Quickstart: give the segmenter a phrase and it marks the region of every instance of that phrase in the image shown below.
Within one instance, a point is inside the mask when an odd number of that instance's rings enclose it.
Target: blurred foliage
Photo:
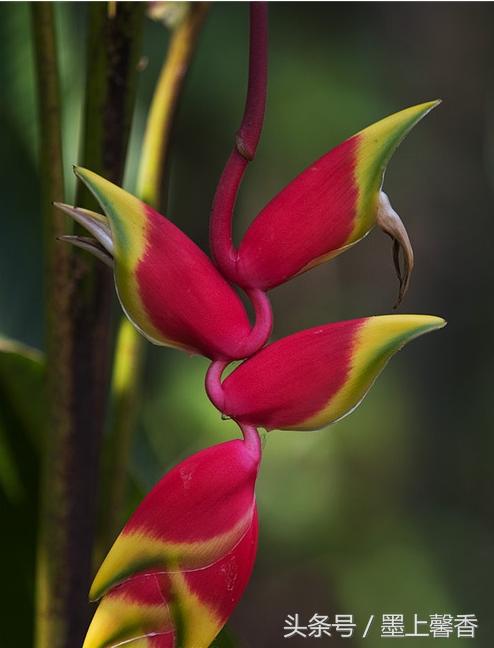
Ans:
[[[31,623],[34,614],[33,599],[35,560],[35,533],[37,520],[39,448],[42,441],[43,423],[46,419],[43,387],[44,375],[43,359],[40,353],[23,345],[0,338],[0,516],[2,527],[1,545],[6,557],[2,562],[2,574],[8,584],[8,594],[1,599],[4,617],[10,621],[2,630],[2,643],[9,645],[30,646]]]
[[[267,442],[258,493],[261,522],[260,549],[253,579],[230,625],[236,639],[217,640],[219,646],[281,647],[284,618],[290,613],[353,613],[361,626],[371,613],[476,613],[480,621],[479,647],[492,645],[491,579],[494,567],[492,497],[493,414],[490,402],[494,361],[494,312],[491,304],[493,219],[493,86],[491,64],[494,41],[494,8],[487,4],[441,3],[296,3],[271,4],[270,85],[266,123],[257,158],[249,170],[237,209],[238,235],[270,197],[301,169],[342,139],[384,115],[416,102],[442,97],[445,103],[421,124],[397,152],[386,178],[386,189],[408,227],[416,250],[416,268],[405,310],[441,314],[450,321],[447,330],[420,341],[395,358],[358,411],[329,430],[316,433],[272,432]],[[38,207],[39,176],[44,170],[36,168],[32,56],[26,3],[0,3],[0,139],[1,143],[0,333],[42,348],[40,217]],[[168,216],[206,248],[207,222],[212,195],[239,121],[245,89],[247,21],[244,3],[218,3],[212,7],[184,95],[174,139]],[[202,389],[206,361],[150,346],[130,474],[129,511],[167,468],[197,449],[236,435],[235,424],[220,419]],[[20,635],[5,645],[27,646],[34,538],[36,466],[30,419],[36,416],[36,399],[42,392],[37,364],[28,369],[24,355],[7,357],[0,346],[0,486],[9,521],[0,540],[7,588],[2,591],[2,606],[23,600]],[[395,289],[389,241],[375,233],[346,254],[274,291],[275,337],[327,321],[390,311]],[[64,105],[64,144],[67,172],[77,157],[84,61],[85,7],[83,3],[57,3]],[[149,20],[125,186],[133,190],[145,116],[168,39],[164,27]],[[376,629],[368,636],[339,642],[349,646],[378,646]],[[13,419],[20,389],[28,397]]]

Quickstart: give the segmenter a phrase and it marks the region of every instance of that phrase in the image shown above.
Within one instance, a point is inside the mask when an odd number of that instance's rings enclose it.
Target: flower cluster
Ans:
[[[125,644],[137,648],[207,648],[224,625],[242,595],[250,577],[256,553],[258,529],[255,488],[262,452],[258,429],[315,430],[341,419],[359,404],[391,356],[413,338],[444,326],[442,318],[423,315],[385,315],[327,324],[302,331],[269,344],[273,318],[267,291],[351,248],[376,225],[394,240],[394,260],[400,282],[399,302],[407,290],[414,256],[406,230],[382,189],[385,168],[397,146],[417,122],[438,103],[431,102],[411,107],[368,127],[330,151],[288,184],[255,218],[237,248],[232,243],[232,217],[236,194],[248,161],[253,158],[261,130],[266,86],[266,7],[253,2],[249,86],[245,112],[233,152],[218,185],[210,220],[212,260],[169,220],[132,195],[89,170],[75,166],[75,173],[94,195],[105,215],[69,205],[57,205],[90,232],[91,237],[67,236],[63,238],[86,249],[113,268],[116,291],[124,312],[139,332],[153,343],[205,356],[212,361],[205,380],[206,392],[221,414],[235,420],[244,436],[198,452],[170,470],[146,497],[122,530],[95,577],[89,598],[101,601],[85,638],[84,648],[109,648]],[[237,291],[243,290],[254,308],[253,324]],[[233,360],[241,363],[223,379],[224,371]]]
[[[405,290],[413,259],[405,229],[381,189],[386,163],[407,132],[436,104],[432,102],[406,109],[371,126],[331,150],[286,186],[256,217],[237,248],[224,255],[214,227],[212,243],[216,264],[174,224],[135,197],[87,169],[75,167],[75,173],[94,194],[106,215],[67,205],[58,205],[91,233],[92,238],[71,237],[72,242],[86,248],[113,267],[116,290],[124,312],[139,331],[155,344],[174,347],[212,359],[206,379],[206,391],[219,411],[237,422],[244,437],[200,451],[168,472],[143,501],[120,534],[98,572],[90,592],[91,600],[101,599],[83,648],[103,648],[122,644],[152,648],[204,648],[212,642],[238,602],[252,572],[257,543],[257,515],[254,490],[261,457],[261,446],[257,429],[315,430],[344,417],[359,404],[390,357],[415,337],[444,326],[444,319],[425,315],[384,315],[328,324],[302,331],[268,345],[272,322],[267,291],[348,249],[365,236],[376,223],[404,248],[408,263],[402,277],[401,293]],[[256,318],[253,326],[234,286],[242,287],[253,302]],[[222,373],[232,360],[244,360],[223,380]]]
[[[205,648],[211,643],[237,604],[249,579],[256,552],[258,524],[254,490],[261,457],[261,446],[257,429],[311,430],[321,428],[353,411],[392,355],[414,338],[445,325],[441,318],[423,315],[384,315],[322,325],[267,344],[272,322],[266,291],[354,246],[377,223],[402,246],[409,249],[406,231],[381,190],[385,168],[394,150],[413,125],[436,104],[427,103],[396,113],[348,139],[309,167],[279,193],[252,222],[238,248],[224,255],[213,226],[212,243],[216,264],[174,224],[135,197],[87,169],[75,167],[75,173],[95,195],[105,215],[66,205],[58,205],[93,235],[70,240],[88,249],[113,267],[117,294],[125,314],[140,332],[156,344],[174,347],[211,358],[205,389],[218,410],[238,423],[244,437],[200,451],[168,472],[142,502],[117,539],[98,572],[90,592],[91,600],[101,599],[83,648],[103,648],[123,643],[150,648]],[[253,302],[257,321],[252,325],[234,286],[242,287]],[[222,373],[232,360],[244,360],[223,380]]]

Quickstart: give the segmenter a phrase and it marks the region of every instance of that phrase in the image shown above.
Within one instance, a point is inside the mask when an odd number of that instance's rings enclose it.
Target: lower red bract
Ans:
[[[168,472],[146,497],[124,528],[123,533],[132,533],[136,531],[143,531],[153,537],[167,541],[182,542],[206,541],[219,534],[228,532],[252,511],[254,503],[254,489],[258,468],[259,458],[248,451],[244,442],[240,440],[233,440],[205,449],[186,459]]]
[[[128,602],[144,605],[161,605],[164,599],[169,599],[170,587],[169,578],[161,572],[154,570],[131,577],[108,592],[106,596],[111,599],[112,598],[124,599]]]
[[[148,648],[175,648],[175,639],[173,633],[168,633],[160,635],[147,637]],[[130,644],[128,648],[132,648],[132,644]]]
[[[107,593],[105,599],[136,607],[143,606],[143,609],[155,608],[163,612],[161,621],[156,621],[156,615],[152,615],[148,621],[144,611],[138,628],[135,632],[135,639],[147,640],[147,646],[161,648],[180,648],[176,645],[175,620],[174,613],[180,619],[181,629],[187,645],[191,645],[187,640],[188,634],[194,634],[194,629],[188,628],[189,623],[199,622],[207,628],[213,638],[227,620],[238,603],[250,579],[256,555],[258,535],[258,520],[257,511],[255,509],[250,527],[232,550],[209,567],[201,569],[181,572],[179,578],[184,578],[185,590],[182,585],[174,588],[174,579],[178,576],[158,570],[152,570],[133,576]],[[191,604],[195,611],[190,622],[185,611]],[[131,638],[126,635],[126,642]]]
[[[204,570],[190,571],[186,573],[186,582],[191,591],[214,610],[220,619],[226,621],[239,601],[249,581],[253,568],[257,549],[258,535],[258,518],[257,509],[255,509],[251,525],[247,532],[232,551],[226,556],[210,567]]]

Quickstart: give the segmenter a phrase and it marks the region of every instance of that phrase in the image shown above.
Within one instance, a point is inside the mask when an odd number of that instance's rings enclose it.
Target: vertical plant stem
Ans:
[[[191,3],[187,13],[178,26],[174,28],[167,53],[154,94],[146,126],[138,177],[137,193],[141,199],[158,210],[163,199],[163,185],[165,177],[165,167],[174,119],[186,76],[196,47],[198,38],[208,7],[208,2]]]
[[[267,2],[250,2],[249,79],[244,111],[240,127],[236,135],[234,148],[225,166],[214,196],[210,224],[210,240],[212,255],[223,274],[234,282],[239,283],[236,271],[236,250],[233,243],[232,228],[233,211],[242,179],[249,162],[254,159],[261,133],[263,124],[267,91],[268,12]]]
[[[82,163],[91,165],[91,169],[115,183],[121,183],[123,176],[137,85],[137,71],[141,50],[143,23],[145,6],[139,2],[89,3],[89,27],[87,61],[87,81],[85,115],[83,132]],[[85,186],[81,184],[77,204],[86,203],[94,200]]]
[[[139,169],[137,193],[140,198],[155,208],[160,210],[164,197],[164,186],[171,134],[179,101],[208,6],[206,2],[191,3],[183,19],[173,30],[168,50],[153,97],[146,126]],[[118,335],[112,382],[112,422],[106,446],[104,478],[106,486],[104,490],[106,497],[102,522],[101,553],[106,552],[122,522],[127,479],[129,452],[133,430],[135,426],[145,348],[145,342],[126,318],[122,318]]]
[[[243,177],[249,163],[254,159],[263,126],[267,92],[268,38],[268,4],[262,1],[250,1],[249,73],[248,85],[243,117],[235,138],[235,145],[225,166],[217,187],[213,201],[210,222],[210,244],[212,256],[223,275],[232,282],[243,287],[254,307],[255,321],[249,336],[244,342],[241,352],[246,356],[252,355],[265,344],[272,330],[272,313],[270,301],[262,291],[243,284],[242,278],[237,271],[237,251],[233,242],[233,214],[238,193]]]
[[[36,587],[36,645],[42,648],[61,645],[56,637],[65,635],[67,621],[64,604],[67,588],[66,571],[71,568],[65,563],[68,539],[65,524],[68,517],[70,492],[63,459],[67,454],[71,426],[70,413],[72,393],[71,377],[69,368],[72,351],[71,338],[69,269],[71,249],[57,243],[56,237],[65,231],[65,216],[51,205],[54,199],[63,199],[64,186],[61,135],[61,109],[54,20],[54,8],[52,3],[33,3],[31,6],[39,103],[41,199],[42,203],[44,249],[45,333],[47,378],[46,389],[49,415],[44,432],[44,452],[41,473],[40,525],[38,533]]]
[[[53,364],[53,380],[49,381],[52,415],[49,427],[50,441],[46,461],[38,569],[38,601],[37,648],[66,648],[81,645],[90,615],[87,594],[91,577],[92,555],[98,489],[99,447],[106,405],[111,336],[111,276],[75,249],[62,265],[57,262],[58,255],[68,255],[68,246],[52,241],[52,233],[61,233],[62,226],[59,222],[56,229],[46,227],[50,241],[47,245],[48,267],[53,269],[49,291],[55,297],[47,301],[49,330],[47,334]],[[134,100],[137,64],[144,6],[139,3],[121,3],[110,13],[106,3],[91,3],[83,157],[83,163],[116,182],[121,182]],[[60,101],[57,83],[55,40],[52,3],[32,3],[37,56],[43,157],[58,146],[57,168],[61,169],[60,140]],[[63,200],[63,187],[57,174],[57,183],[45,179],[50,200]],[[79,205],[91,207],[93,202],[87,194],[81,194]],[[62,283],[64,297],[63,308],[58,304],[60,288],[55,281]],[[52,333],[51,327],[59,328],[59,336]]]

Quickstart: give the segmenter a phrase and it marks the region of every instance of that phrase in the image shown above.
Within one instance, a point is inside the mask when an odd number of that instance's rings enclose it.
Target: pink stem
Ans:
[[[255,311],[255,324],[236,355],[238,358],[243,357],[249,357],[259,350],[266,342],[271,332],[272,326],[272,314],[270,301],[266,294],[260,289],[250,289],[246,291],[253,303]],[[223,413],[224,411],[224,401],[223,390],[221,382],[221,377],[225,369],[232,359],[214,359],[209,367],[206,374],[205,383],[206,392],[214,405]]]
[[[261,442],[260,438],[259,433],[256,427],[252,425],[243,423],[239,424],[244,438],[244,441],[251,452],[257,457],[259,457],[261,453]]]
[[[268,7],[267,2],[256,2],[250,2],[250,14],[251,28],[250,32],[249,77],[247,94],[243,118],[236,137],[236,146],[239,153],[248,161],[254,158],[262,129],[264,117],[267,89],[267,60],[268,38]]]
[[[227,162],[217,187],[213,202],[210,224],[210,235],[212,255],[221,271],[232,282],[239,283],[236,269],[237,251],[233,244],[232,229],[232,217],[239,188],[248,163],[254,158],[263,125],[267,88],[267,57],[268,11],[266,2],[250,2],[250,44],[248,89],[242,122],[236,135],[235,146]]]
[[[207,371],[205,379],[205,387],[207,395],[215,407],[223,414],[224,409],[224,396],[221,381],[221,377],[223,372],[230,361],[228,360],[216,360],[212,362]]]
[[[223,413],[224,409],[224,395],[221,381],[221,377],[229,361],[225,360],[217,360],[212,362],[208,369],[205,380],[205,385],[208,396],[217,409]],[[250,424],[242,423],[236,421],[242,431],[244,441],[251,452],[257,457],[261,454],[261,443],[258,431],[256,427]]]
[[[255,319],[255,323],[248,336],[244,341],[238,353],[239,357],[248,357],[252,355],[265,345],[271,333],[273,324],[273,320],[271,304],[269,299],[265,292],[256,288],[245,290],[254,307]]]

